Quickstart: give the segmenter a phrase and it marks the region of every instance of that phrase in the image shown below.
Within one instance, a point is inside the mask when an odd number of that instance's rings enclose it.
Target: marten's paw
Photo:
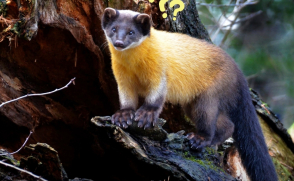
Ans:
[[[189,143],[190,143],[192,149],[202,150],[204,147],[209,146],[211,145],[211,141],[213,140],[209,140],[204,137],[197,135],[193,133],[189,133],[188,135],[187,133],[187,138],[189,139]]]
[[[132,124],[132,119],[134,118],[135,112],[133,109],[121,109],[123,110],[118,110],[114,115],[113,113],[111,120],[112,124],[114,124],[118,126],[124,128],[125,128],[129,127],[127,126]]]
[[[143,106],[138,109],[135,114],[135,121],[138,121],[138,127],[143,128],[144,126],[144,129],[148,128],[155,125],[156,123],[157,118],[158,120],[159,112],[158,107],[146,106],[143,105]]]

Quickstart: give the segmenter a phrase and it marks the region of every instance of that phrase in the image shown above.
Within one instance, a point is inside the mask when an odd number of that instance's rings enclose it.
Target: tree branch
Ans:
[[[32,173],[23,169],[16,167],[10,164],[6,163],[2,161],[0,161],[0,165],[1,164],[8,167],[12,168],[25,173],[35,178],[39,179],[43,181],[47,181],[48,180],[44,179],[43,178]]]
[[[230,7],[235,6],[233,7],[240,6],[244,6],[257,4],[259,1],[251,1],[253,2],[249,1],[251,2],[247,2],[239,4],[211,4],[196,2],[196,5],[199,5],[213,7]]]
[[[0,154],[0,156],[6,155],[10,154],[8,155],[12,155],[19,152],[25,145],[27,142],[29,138],[33,132],[31,130],[30,133],[23,144],[17,151],[10,153]]]
[[[0,109],[3,105],[13,102],[14,102],[23,98],[37,96],[41,96],[51,94],[66,88],[72,83],[74,82],[75,78],[71,79],[69,83],[67,83],[64,87],[57,89],[56,89],[53,91],[48,92],[44,93],[28,94],[24,96],[22,96],[12,100],[4,102],[0,105]]]

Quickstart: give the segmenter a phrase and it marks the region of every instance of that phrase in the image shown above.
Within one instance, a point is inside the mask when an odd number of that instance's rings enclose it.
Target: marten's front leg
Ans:
[[[113,115],[111,120],[113,124],[123,128],[127,128],[128,126],[132,124],[132,120],[134,119],[135,115],[135,111],[137,107],[138,101],[138,95],[136,91],[135,80],[134,76],[127,71],[124,67],[120,67],[116,63],[114,67],[113,65],[114,73],[118,85],[118,89],[120,104],[120,110],[119,110],[114,114]],[[116,71],[118,66],[120,71]]]
[[[167,86],[166,77],[162,77],[162,78],[157,86],[150,86],[155,88],[154,89],[150,91],[149,95],[145,98],[145,101],[143,105],[136,111],[135,116],[135,121],[138,121],[138,127],[144,128],[145,129],[151,127],[149,126],[154,126],[162,110],[165,101],[165,97],[167,93]]]

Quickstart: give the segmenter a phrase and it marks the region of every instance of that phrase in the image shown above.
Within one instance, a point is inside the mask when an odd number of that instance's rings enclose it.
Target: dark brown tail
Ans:
[[[265,142],[263,134],[258,119],[249,91],[247,84],[245,80],[241,80],[239,86],[239,94],[238,98],[237,107],[230,110],[230,117],[235,125],[235,129],[233,134],[233,138],[235,139],[240,156],[241,156],[242,162],[246,170],[252,181],[276,181],[278,180],[274,165],[269,155],[267,146]]]

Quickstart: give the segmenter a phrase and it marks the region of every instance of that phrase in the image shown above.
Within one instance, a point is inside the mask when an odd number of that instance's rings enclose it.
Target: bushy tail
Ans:
[[[252,181],[276,181],[278,180],[275,168],[269,155],[267,146],[265,142],[263,134],[257,116],[256,111],[252,103],[252,100],[248,89],[247,84],[244,80],[239,90],[238,103],[236,108],[230,111],[230,116],[235,125],[235,130],[233,134],[233,138],[235,139],[240,156],[241,156],[242,162],[246,170]]]

